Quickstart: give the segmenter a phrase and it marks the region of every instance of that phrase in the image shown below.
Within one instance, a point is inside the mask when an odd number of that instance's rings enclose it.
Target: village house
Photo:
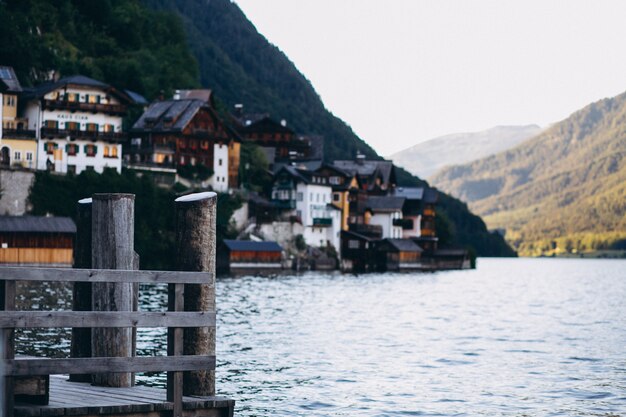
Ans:
[[[73,244],[76,231],[76,226],[72,219],[65,217],[6,216],[0,216],[0,265],[11,266],[48,266],[71,267],[73,259]]]
[[[384,160],[367,160],[363,154],[357,153],[355,160],[337,160],[332,163],[333,166],[351,175],[356,175],[362,190],[369,195],[386,195],[392,192],[396,185],[396,176],[394,167],[392,161]]]
[[[382,238],[401,239],[403,234],[402,225],[402,211],[405,201],[403,197],[383,196],[370,196],[367,201],[366,208],[367,215],[369,213],[367,224],[372,225],[379,225],[382,230]]]
[[[106,169],[113,169],[121,173],[122,161],[122,142],[125,138],[122,128],[122,120],[127,110],[127,106],[134,101],[127,93],[102,82],[80,75],[76,75],[40,85],[34,88],[24,90],[22,97],[24,104],[24,115],[28,122],[28,129],[36,131],[38,141],[37,148],[37,169],[63,173],[79,173],[85,170],[93,170],[101,174]]]
[[[421,258],[423,250],[415,243],[409,239],[401,239],[389,238],[376,242],[377,265],[377,269],[382,272],[387,271],[417,270],[422,269]]]
[[[35,169],[36,165],[37,147],[37,142],[36,129],[29,129],[28,119],[23,117],[19,117],[20,95],[22,92],[22,88],[12,67],[4,66],[0,66],[0,166],[5,167],[15,167],[31,169]]]
[[[131,129],[131,139],[125,151],[129,169],[149,171],[157,169],[180,170],[184,167],[199,168],[206,167],[211,175],[209,183],[213,190],[223,192],[238,186],[238,175],[240,159],[240,141],[236,133],[225,124],[218,115],[215,109],[212,92],[208,90],[179,90],[171,100],[156,101],[144,112]]]
[[[341,227],[341,210],[331,204],[332,198],[332,188],[328,182],[328,178],[313,171],[309,171],[286,165],[281,168],[276,174],[272,191],[272,201],[276,206],[297,219],[304,227],[304,240],[308,245],[316,247],[323,247],[329,244],[338,249]]]
[[[255,272],[273,270],[278,270],[282,268],[283,248],[276,242],[232,240],[224,240],[222,244],[218,247],[217,260],[217,271],[220,273],[228,273],[240,271]]]

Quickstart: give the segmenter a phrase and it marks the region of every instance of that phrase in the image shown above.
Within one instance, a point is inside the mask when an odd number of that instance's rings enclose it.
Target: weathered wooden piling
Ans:
[[[92,268],[99,269],[114,269],[133,270],[135,265],[134,238],[134,194],[94,194],[92,204]],[[92,357],[133,357],[132,346],[132,328],[100,328],[92,330]],[[133,311],[134,299],[133,283],[94,283],[92,291],[92,305],[94,311]],[[131,373],[106,373],[93,375],[93,383],[97,385],[117,387],[130,387],[133,379]]]
[[[1,380],[0,385],[0,413],[1,417],[9,417],[13,416],[13,411],[14,403],[13,392],[14,382],[12,378],[5,378],[4,365],[0,373]],[[11,311],[15,310],[15,301],[16,289],[15,282],[0,281],[0,311]],[[6,328],[0,329],[0,358],[3,362],[14,358],[14,329]]]
[[[184,288],[184,311],[208,311],[215,310],[215,266],[216,244],[216,216],[217,194],[212,192],[205,192],[184,196],[175,200],[176,249],[176,266],[179,271],[202,271],[211,273],[211,281],[204,284],[186,284]],[[184,355],[215,355],[215,328],[203,328],[184,329]],[[184,372],[184,395],[197,395],[210,396],[215,395],[215,370]]]
[[[90,269],[92,265],[92,198],[86,198],[78,201],[77,206],[77,230],[74,248],[74,268]],[[91,357],[91,328],[72,328],[71,353],[71,357],[80,358],[87,358]],[[92,284],[88,282],[77,282],[73,284],[73,311],[92,311]],[[91,375],[86,375],[70,374],[69,380],[77,382],[91,382]]]

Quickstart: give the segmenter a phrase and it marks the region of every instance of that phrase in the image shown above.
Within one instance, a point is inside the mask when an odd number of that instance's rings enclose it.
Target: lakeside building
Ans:
[[[275,175],[274,185],[272,189],[272,200],[276,206],[301,223],[304,228],[303,238],[309,246],[320,247],[331,245],[335,248],[339,248],[339,243],[341,227],[341,210],[331,204],[332,198],[332,187],[328,182],[328,178],[315,171],[309,171],[286,165],[281,168]]]
[[[228,273],[240,271],[252,272],[278,270],[282,269],[283,249],[277,242],[232,240],[224,240],[217,250],[217,271],[220,273]]]
[[[125,158],[129,168],[139,171],[169,172],[174,174],[185,166],[194,169],[205,167],[210,175],[208,183],[214,190],[222,192],[238,186],[238,175],[240,159],[240,138],[217,114],[211,90],[178,90],[172,99],[153,102],[135,123],[131,130],[131,139],[125,150]]]
[[[7,266],[48,266],[71,267],[73,259],[73,244],[76,232],[76,226],[72,219],[67,217],[4,216],[0,216],[0,264]]]
[[[36,165],[37,145],[36,128],[29,129],[28,118],[20,117],[20,96],[23,90],[17,77],[12,67],[0,65],[0,166],[5,167],[35,169]]]
[[[36,169],[62,173],[72,172],[77,174],[85,170],[93,170],[101,174],[105,169],[113,169],[121,173],[122,161],[122,142],[125,138],[122,128],[122,120],[133,100],[126,92],[118,90],[107,84],[82,75],[75,75],[39,85],[33,88],[25,89],[22,96],[24,103],[23,113],[28,123],[28,129],[36,131],[37,143],[37,160]]]

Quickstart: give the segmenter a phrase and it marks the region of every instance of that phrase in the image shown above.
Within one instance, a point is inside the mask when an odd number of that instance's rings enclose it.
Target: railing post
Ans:
[[[211,282],[204,284],[188,284],[184,286],[184,305],[185,311],[215,311],[215,267],[216,245],[216,217],[217,195],[213,192],[205,192],[184,196],[175,200],[176,250],[176,266],[179,271],[202,271],[211,273]],[[185,329],[183,354],[188,355],[215,355],[215,328],[204,328]],[[210,396],[215,395],[215,370],[204,370],[203,371],[185,372],[183,378],[184,382],[183,387],[184,395],[195,395]]]
[[[80,268],[87,269],[91,268],[92,262],[92,198],[86,198],[78,201],[77,208],[77,230],[76,239],[74,247],[74,268]],[[91,328],[72,328],[71,353],[71,357],[76,358],[86,358],[91,357]],[[73,311],[92,311],[92,284],[88,282],[76,282],[73,286]],[[91,382],[92,375],[70,374],[69,380],[77,382]]]
[[[0,373],[0,416],[5,417],[13,417],[14,402],[13,387],[14,385],[13,378],[5,376],[4,369]],[[0,311],[10,311],[15,310],[15,281],[0,280]],[[0,329],[0,360],[2,360],[2,367],[3,369],[5,360],[14,358],[14,329]]]
[[[114,269],[133,270],[135,265],[134,244],[134,194],[94,194],[92,205],[92,269]],[[128,328],[93,328],[92,333],[92,356],[97,357],[132,357],[132,330]],[[94,283],[92,287],[92,302],[94,311],[133,311],[133,283]],[[118,387],[127,387],[131,385],[133,379],[131,373],[108,373],[93,375],[93,383],[96,385]]]

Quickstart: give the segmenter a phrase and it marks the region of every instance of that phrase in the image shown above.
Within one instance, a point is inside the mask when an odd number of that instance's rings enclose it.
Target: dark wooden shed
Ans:
[[[395,271],[416,269],[421,269],[421,260],[422,248],[410,239],[394,239],[388,238],[377,242],[376,247],[378,266],[379,271]]]
[[[233,270],[253,270],[282,269],[282,257],[283,249],[277,242],[271,241],[262,241],[224,240],[218,249],[217,266],[219,272],[229,272]]]

